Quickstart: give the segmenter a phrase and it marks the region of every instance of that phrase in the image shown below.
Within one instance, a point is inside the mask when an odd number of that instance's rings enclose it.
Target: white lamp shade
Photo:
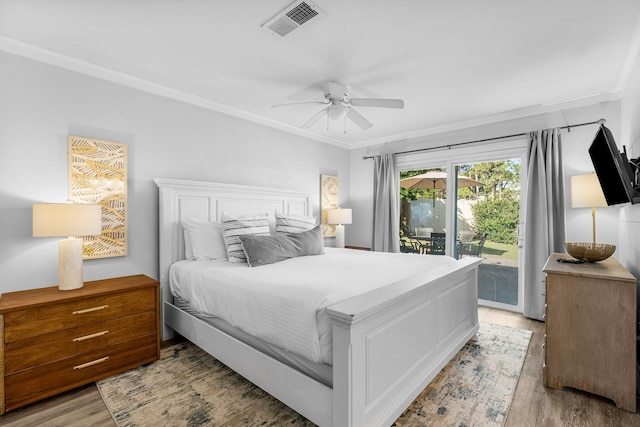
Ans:
[[[80,236],[101,235],[101,207],[98,205],[62,203],[58,204],[33,204],[33,237],[64,236]]]
[[[330,224],[352,224],[352,209],[344,209],[338,208],[336,209],[332,209],[328,210],[327,223]]]
[[[595,173],[571,176],[571,208],[581,208],[604,207],[608,206],[598,179]]]
[[[83,251],[82,240],[74,237],[82,236],[101,235],[101,207],[97,205],[64,203],[65,204],[33,204],[33,237],[66,236],[70,238],[58,241],[58,286],[60,290],[73,290],[83,287]]]

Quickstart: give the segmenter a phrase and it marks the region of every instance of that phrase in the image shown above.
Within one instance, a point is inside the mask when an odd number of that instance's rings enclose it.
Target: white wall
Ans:
[[[352,209],[352,224],[345,227],[345,239],[347,245],[359,246],[368,248],[372,248],[373,218],[373,180],[374,162],[372,159],[364,160],[363,155],[365,154],[363,150],[352,150],[350,157],[351,184],[349,205]]]
[[[314,196],[314,214],[318,215],[320,174],[334,174],[340,178],[340,201],[344,206],[349,198],[349,155],[347,150],[307,139],[226,115],[161,97],[13,55],[0,52],[0,269],[2,273],[1,292],[56,285],[57,281],[57,238],[35,238],[31,236],[31,205],[42,202],[64,202],[68,196],[67,135],[76,135],[125,143],[128,147],[128,256],[85,261],[84,278],[88,280],[142,273],[158,278],[158,247],[157,188],[153,182],[156,177],[201,180],[291,188],[311,192]]]
[[[629,82],[624,93],[622,105],[622,136],[621,143],[626,145],[631,158],[640,158],[640,61],[637,61]],[[619,260],[636,278],[640,279],[640,204],[626,206],[621,209],[620,224],[620,243],[618,248]]]

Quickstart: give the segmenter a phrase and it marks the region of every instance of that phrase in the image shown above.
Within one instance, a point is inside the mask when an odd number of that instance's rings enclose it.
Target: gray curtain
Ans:
[[[373,232],[373,242],[372,247],[374,251],[389,252],[399,252],[399,177],[395,167],[395,154],[385,154],[374,157],[374,199]]]
[[[565,226],[564,180],[561,153],[560,129],[551,129],[528,133],[527,188],[524,242],[524,315],[539,320],[543,320],[545,300],[544,274],[542,270],[549,255],[554,252],[564,252]]]

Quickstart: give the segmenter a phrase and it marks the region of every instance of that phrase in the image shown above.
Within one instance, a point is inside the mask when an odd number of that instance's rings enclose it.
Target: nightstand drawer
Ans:
[[[45,335],[8,343],[5,348],[5,373],[9,374],[42,364],[59,360],[129,340],[156,332],[156,314],[153,310],[142,313],[60,331]]]
[[[155,311],[155,288],[146,288],[130,292],[118,293],[106,296],[86,298],[53,305],[44,306],[9,312],[5,314],[5,343],[16,341],[76,327],[82,325],[125,316],[146,311]]]
[[[5,396],[6,410],[11,410],[24,405],[78,386],[107,377],[113,374],[156,360],[157,344],[157,334],[152,334],[142,338],[97,350],[15,373],[5,377]]]

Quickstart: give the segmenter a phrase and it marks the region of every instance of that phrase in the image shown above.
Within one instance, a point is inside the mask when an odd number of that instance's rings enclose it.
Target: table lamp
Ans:
[[[101,235],[101,207],[97,205],[65,203],[58,204],[33,204],[33,237],[69,236],[67,239],[58,240],[58,289],[63,290],[80,289],[83,285],[83,255],[82,240],[78,236]]]
[[[340,248],[345,248],[345,233],[344,224],[352,224],[352,209],[342,209],[338,207],[337,209],[329,209],[328,211],[327,224],[336,224],[336,236],[335,247]]]
[[[595,173],[590,174],[571,176],[571,208],[592,208],[593,243],[596,244],[596,207],[608,207],[598,179]]]
[[[596,207],[608,207],[598,179],[595,173],[571,176],[571,208],[592,208],[592,221],[593,243],[565,243],[565,246],[570,255],[578,259],[591,262],[600,261],[605,259],[612,255],[615,250],[615,245],[603,244],[597,244],[596,217]]]

